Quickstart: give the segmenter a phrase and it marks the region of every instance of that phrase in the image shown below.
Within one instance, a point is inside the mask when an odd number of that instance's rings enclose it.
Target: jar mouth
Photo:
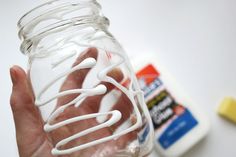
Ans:
[[[24,40],[28,40],[36,36],[38,36],[46,32],[56,29],[64,27],[64,28],[70,25],[82,25],[94,23],[96,24],[100,24],[108,26],[109,24],[109,20],[101,14],[101,6],[94,0],[54,0],[43,4],[31,10],[24,15],[22,17],[17,24],[19,31],[18,35],[20,39]]]

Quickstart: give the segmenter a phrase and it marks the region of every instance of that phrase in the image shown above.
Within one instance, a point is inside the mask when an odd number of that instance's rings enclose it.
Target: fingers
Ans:
[[[86,77],[88,73],[91,69],[92,68],[87,68],[89,69],[84,69],[78,70],[74,72],[69,75],[68,76],[62,86],[60,91],[64,91],[73,89],[77,89],[81,88]],[[72,67],[73,67],[79,64],[87,58],[93,58],[96,60],[97,60],[98,54],[98,52],[96,48],[89,48],[89,49],[85,51],[79,56],[75,62]],[[65,104],[69,102],[75,98],[75,97],[79,95],[80,94],[74,94],[72,95],[66,96],[58,99],[58,106],[64,105]]]
[[[67,78],[64,84],[64,86],[62,86],[62,91],[65,87],[65,89],[80,88],[81,88],[84,81],[88,73],[91,69],[89,67],[88,69],[84,69],[78,70],[70,74]],[[73,67],[79,64],[87,58],[95,58],[93,59],[97,60],[98,52],[96,48],[89,48],[89,49],[85,51],[79,56],[75,62],[72,67]],[[71,83],[71,85],[66,84],[68,83]],[[69,87],[73,86],[72,87],[72,88]]]
[[[11,105],[13,112],[13,113],[17,113],[19,111],[30,108],[30,109],[34,109],[36,107],[32,105],[34,102],[34,98],[33,93],[29,87],[26,74],[25,74],[24,70],[17,66],[15,66],[10,69],[10,74],[13,86],[13,88],[11,98]],[[20,102],[17,101],[20,100]],[[28,105],[29,104],[31,105]]]
[[[91,69],[90,68],[88,69],[84,69],[78,70],[72,73],[68,76],[68,79],[70,79],[70,77],[75,81],[76,81],[78,89],[79,88],[81,88],[84,81],[88,73]],[[89,49],[83,52],[78,58],[73,65],[73,67],[79,64],[87,58],[95,58],[93,59],[97,60],[98,54],[98,50],[95,48],[89,48]]]
[[[99,110],[101,102],[104,96],[114,89],[116,87],[112,84],[107,82],[102,82],[99,84],[102,84],[106,86],[107,88],[107,90],[105,94],[94,96],[89,97],[83,101],[81,105],[78,108],[74,106],[71,106],[65,109],[66,110],[62,113],[61,113],[59,117],[57,117],[55,122],[66,120],[74,117],[92,113],[97,113]],[[78,132],[79,131],[87,129],[97,124],[97,122],[93,119],[91,120],[86,120],[87,123],[84,123],[84,121],[82,126],[81,123],[81,122],[74,123],[67,125],[70,130],[68,134],[64,127],[57,129],[59,130],[61,130],[60,129],[64,131],[64,134],[59,136],[61,137],[67,136]],[[108,73],[108,76],[112,77],[114,79],[119,82],[122,81],[123,77],[123,74],[120,69],[113,69],[112,71]],[[55,135],[59,135],[59,131],[55,131],[54,130],[53,137],[56,137],[53,141],[57,142],[62,138],[58,139]],[[98,135],[98,131],[96,135],[97,137]]]
[[[15,123],[16,130],[17,142],[19,150],[21,156],[30,156],[37,148],[38,150],[39,145],[43,143],[43,139],[45,142],[45,137],[43,131],[43,122],[41,118],[40,114],[37,108],[35,107],[34,102],[34,98],[33,93],[28,83],[26,73],[20,68],[21,67],[15,66],[10,69],[10,73],[13,85],[12,93],[10,101],[11,106]]]
[[[88,69],[84,69],[78,70],[68,75],[61,88],[60,91],[64,91],[73,89],[77,89],[81,88],[85,79],[87,75],[91,69],[87,68]],[[50,133],[52,142],[55,144],[61,140],[73,135],[73,134],[77,128],[78,127],[72,124],[71,127],[65,126],[67,127],[62,127],[55,130]],[[55,119],[53,123],[55,123],[69,119],[84,113],[73,106],[69,106],[71,107],[66,108],[64,112],[62,113],[57,117]],[[77,59],[72,66],[73,67],[77,66],[78,65],[87,58],[93,58],[97,61],[98,53],[98,52],[96,48],[90,48],[88,49],[82,53],[80,55]],[[59,98],[57,103],[57,107],[63,106],[71,101],[76,98],[79,94],[71,94],[73,95],[69,95],[62,97]],[[79,129],[83,129],[86,125],[79,125],[77,126],[81,128]]]
[[[133,112],[133,105],[129,98],[125,95],[127,94],[122,93],[117,103],[113,106],[111,110],[117,110],[121,112],[122,114],[121,120],[112,126],[111,125],[112,130],[116,130],[119,126],[123,124],[126,120],[130,118],[130,116]]]
[[[95,113],[99,112],[100,106],[101,106],[101,102],[105,95],[106,95],[114,89],[115,87],[114,85],[108,82],[103,82],[99,83],[107,87],[107,89],[106,93],[102,94],[103,95],[98,95],[89,97],[81,104],[81,108],[87,108],[87,114],[91,113]],[[117,82],[121,82],[123,80],[124,76],[121,70],[117,68],[115,69],[114,69],[107,74],[107,76],[112,78]]]

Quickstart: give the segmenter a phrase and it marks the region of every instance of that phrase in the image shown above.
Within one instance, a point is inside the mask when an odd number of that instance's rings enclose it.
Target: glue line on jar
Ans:
[[[83,131],[64,139],[57,143],[55,147],[52,151],[52,155],[63,155],[72,153],[107,141],[119,138],[119,137],[128,133],[135,130],[141,126],[141,116],[135,102],[134,97],[135,95],[140,94],[139,92],[129,91],[124,87],[117,82],[112,78],[107,76],[107,73],[119,65],[125,62],[124,56],[121,61],[117,63],[110,66],[98,73],[98,79],[102,81],[110,82],[127,95],[127,97],[131,100],[137,120],[136,123],[129,128],[123,131],[113,135],[100,139],[84,144],[71,148],[63,150],[59,150],[58,148],[67,143],[80,137],[88,134],[103,128],[109,127],[115,124],[121,119],[122,115],[120,111],[115,110],[110,112],[90,114],[82,116],[75,117],[52,125],[50,123],[64,111],[68,107],[75,104],[79,107],[76,103],[85,98],[89,96],[100,95],[105,93],[108,89],[103,85],[98,85],[97,87],[90,89],[74,89],[61,92],[46,100],[41,100],[43,95],[55,82],[64,77],[77,70],[95,67],[96,61],[94,58],[88,58],[83,61],[79,64],[67,71],[59,75],[53,80],[46,85],[36,97],[36,106],[43,106],[60,97],[72,94],[81,94],[70,102],[56,109],[51,115],[48,119],[46,124],[44,128],[46,132],[49,132],[66,125],[83,120],[92,118],[96,118],[100,116],[106,116],[111,115],[111,118],[107,121],[103,123]],[[63,59],[69,59],[67,56]]]

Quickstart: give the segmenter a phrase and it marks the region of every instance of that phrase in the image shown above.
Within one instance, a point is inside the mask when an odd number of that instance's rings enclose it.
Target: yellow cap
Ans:
[[[218,109],[218,114],[229,120],[231,120],[231,121],[236,123],[236,101],[235,99],[231,97],[226,97],[228,98],[225,98],[221,104]]]

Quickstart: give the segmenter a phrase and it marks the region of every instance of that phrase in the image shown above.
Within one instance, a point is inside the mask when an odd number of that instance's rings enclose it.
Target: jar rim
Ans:
[[[99,3],[95,0],[53,0],[38,6],[28,12],[19,20],[18,25],[19,30],[18,34],[19,38],[23,41],[20,49],[23,54],[29,54],[32,48],[33,44],[38,43],[42,39],[51,34],[65,30],[73,27],[78,30],[88,27],[94,27],[98,29],[106,30],[109,25],[109,21],[101,12],[101,7]]]
[[[42,17],[42,15],[52,12],[61,7],[69,6],[82,5],[94,5],[99,9],[101,9],[101,7],[97,1],[95,0],[54,0],[47,2],[36,7],[32,9],[23,15],[20,19],[17,24],[19,31],[18,35],[20,39],[25,39],[25,36],[27,36],[28,32],[31,32],[27,30],[27,26],[31,24],[32,26],[33,21],[35,21],[41,17]]]
[[[39,12],[38,14],[43,12],[48,10],[44,10],[47,9],[54,5],[54,7],[58,7],[60,5],[65,5],[65,3],[71,3],[71,4],[75,3],[79,4],[78,3],[86,2],[87,3],[95,1],[96,0],[52,0],[35,7],[24,14],[19,20],[17,24],[18,28],[22,27],[23,26],[28,22],[31,20],[33,20],[34,17],[31,17],[30,19],[30,16],[34,16],[32,15],[38,12]],[[27,20],[28,17],[29,19]]]

